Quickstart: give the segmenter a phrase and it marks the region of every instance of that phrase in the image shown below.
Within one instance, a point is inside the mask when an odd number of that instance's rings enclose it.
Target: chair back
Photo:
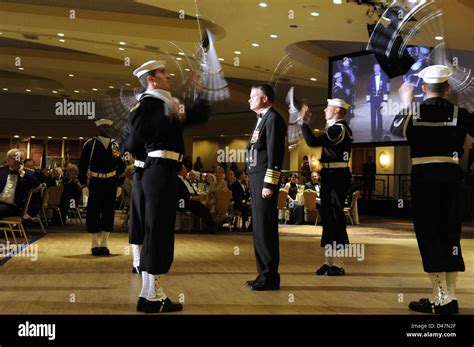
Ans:
[[[360,192],[358,190],[353,193],[351,202],[350,206],[351,210],[354,210],[356,204],[358,199],[360,198]]]
[[[64,188],[63,184],[58,186],[53,186],[46,189],[46,193],[44,198],[45,200],[45,205],[49,207],[56,208],[59,206]]]
[[[216,205],[215,210],[217,214],[224,214],[228,212],[230,207],[230,201],[232,197],[232,193],[229,189],[225,189],[218,191],[216,194]]]
[[[288,193],[285,189],[280,189],[279,192],[277,206],[278,209],[284,209],[287,207],[287,203]]]
[[[33,194],[34,192],[34,190],[30,190],[28,193],[27,197],[24,204],[23,208],[21,212],[21,217],[23,220],[28,211],[30,202]],[[33,217],[37,217],[35,216],[30,216]]]
[[[316,191],[308,190],[307,190],[303,192],[304,204],[305,209],[309,211],[316,211],[317,209],[316,201],[317,195]]]
[[[89,191],[88,187],[83,187],[82,192],[82,206],[86,207],[88,202],[89,192]]]

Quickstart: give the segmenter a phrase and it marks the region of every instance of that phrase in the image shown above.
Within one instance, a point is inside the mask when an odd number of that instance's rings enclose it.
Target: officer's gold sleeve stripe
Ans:
[[[270,178],[266,176],[264,180],[265,183],[268,183],[273,185],[277,185],[279,183],[279,179],[275,178]]]
[[[266,173],[266,176],[278,178],[280,177],[280,173],[276,173],[272,174]]]

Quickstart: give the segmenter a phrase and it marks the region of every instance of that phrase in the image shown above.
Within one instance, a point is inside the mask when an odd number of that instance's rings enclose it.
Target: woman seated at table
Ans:
[[[207,202],[207,205],[211,211],[211,213],[215,213],[216,201],[216,193],[222,190],[227,189],[227,181],[223,178],[225,177],[225,173],[223,168],[219,166],[217,166],[215,170],[215,176],[216,180],[209,186]]]
[[[299,188],[298,183],[298,175],[294,173],[291,175],[290,180],[285,186],[285,189],[288,193],[288,208],[290,211],[290,219],[288,224],[294,224],[299,225],[304,224],[304,205],[300,203],[300,197],[298,193]]]

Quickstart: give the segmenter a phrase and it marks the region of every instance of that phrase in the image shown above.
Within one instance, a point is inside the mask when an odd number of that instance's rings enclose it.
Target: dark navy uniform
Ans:
[[[344,206],[344,202],[350,187],[351,173],[348,165],[350,157],[353,139],[352,132],[350,128],[345,120],[337,120],[335,124],[327,128],[324,134],[317,136],[314,135],[309,125],[304,122],[302,126],[303,135],[308,146],[315,147],[322,146],[321,163],[323,167],[320,174],[321,178],[320,199],[321,197],[321,214],[323,230],[321,241],[321,247],[325,247],[327,244],[334,245],[333,243],[345,245],[349,243],[346,227],[346,218],[343,211]]]
[[[127,152],[133,156],[135,160],[134,165],[131,196],[129,216],[129,243],[133,245],[142,245],[143,243],[145,230],[144,223],[145,199],[141,184],[144,171],[145,162],[147,157],[144,143],[136,140],[133,148],[131,143],[130,128],[132,123],[134,123],[137,116],[138,105],[132,109],[129,115],[128,123],[125,128],[121,138],[120,148],[123,154]]]
[[[166,274],[172,265],[174,253],[174,227],[178,204],[177,191],[177,175],[184,152],[183,127],[178,118],[162,99],[152,96],[142,98],[134,111],[135,115],[130,125],[130,143],[132,151],[144,144],[148,155],[145,164],[145,170],[142,177],[142,188],[145,199],[145,235],[140,260],[140,270],[155,275]],[[197,99],[193,108],[186,108],[186,124],[208,121],[209,113],[208,103],[201,99]]]
[[[280,178],[285,149],[285,139],[287,128],[285,120],[271,107],[262,117],[260,122],[256,126],[247,146],[247,167],[250,180],[252,225],[254,237],[254,245],[257,267],[259,275],[256,281],[276,286],[280,286],[280,276],[278,272],[279,260],[278,213],[277,207]],[[263,199],[262,194],[262,188],[269,188],[273,190],[273,196]]]
[[[465,140],[467,134],[474,136],[474,117],[467,110],[457,107],[443,98],[431,98],[424,101],[418,110],[407,110],[396,116],[392,124],[392,132],[397,135],[407,137],[410,148],[412,160],[411,187],[411,199],[414,216],[414,227],[423,263],[424,271],[429,272],[449,272],[464,271],[465,267],[460,247],[462,206],[459,201],[462,172],[459,162],[464,152],[463,148]]]
[[[99,138],[95,137],[85,142],[81,155],[79,166],[79,180],[83,185],[87,183],[89,175],[88,189],[89,187],[89,195],[87,209],[86,225],[88,233],[98,233],[101,231],[109,232],[113,231],[116,194],[117,187],[124,177],[125,165],[120,153],[119,146],[112,138],[109,145],[106,149]]]

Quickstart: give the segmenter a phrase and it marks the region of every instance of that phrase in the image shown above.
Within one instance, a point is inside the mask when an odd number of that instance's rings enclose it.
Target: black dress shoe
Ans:
[[[326,272],[327,276],[341,276],[345,275],[345,271],[344,268],[342,268],[335,266],[331,266],[329,270]]]
[[[432,313],[441,315],[454,314],[458,313],[458,310],[456,313],[456,305],[458,304],[453,301],[449,303],[444,305],[437,305],[431,302],[427,298],[423,298],[418,301],[412,301],[409,305],[409,309],[413,311],[425,313]]]
[[[258,281],[257,279],[253,280],[250,280],[245,282],[245,285],[249,288],[253,285],[259,282]]]
[[[154,301],[146,300],[146,301],[143,307],[145,313],[151,313],[172,312],[177,312],[182,310],[183,308],[182,304],[178,303],[173,303],[169,298],[165,298],[167,299],[163,300]]]
[[[330,268],[331,267],[327,264],[324,264],[316,271],[316,275],[326,275],[327,273]]]
[[[93,247],[95,248],[91,248],[91,254],[94,256],[100,256],[101,254],[100,247]]]
[[[273,284],[262,282],[256,282],[249,286],[249,288],[252,290],[257,291],[269,291],[278,290],[280,289],[280,285],[278,284]]]
[[[139,297],[137,305],[137,311],[140,312],[144,312],[144,307],[147,300],[143,297]]]
[[[106,247],[99,247],[99,251],[100,253],[99,255],[105,256],[109,256],[110,254],[110,250]]]
[[[132,269],[132,273],[136,274],[140,274],[141,272],[139,267],[137,267],[133,266]]]

